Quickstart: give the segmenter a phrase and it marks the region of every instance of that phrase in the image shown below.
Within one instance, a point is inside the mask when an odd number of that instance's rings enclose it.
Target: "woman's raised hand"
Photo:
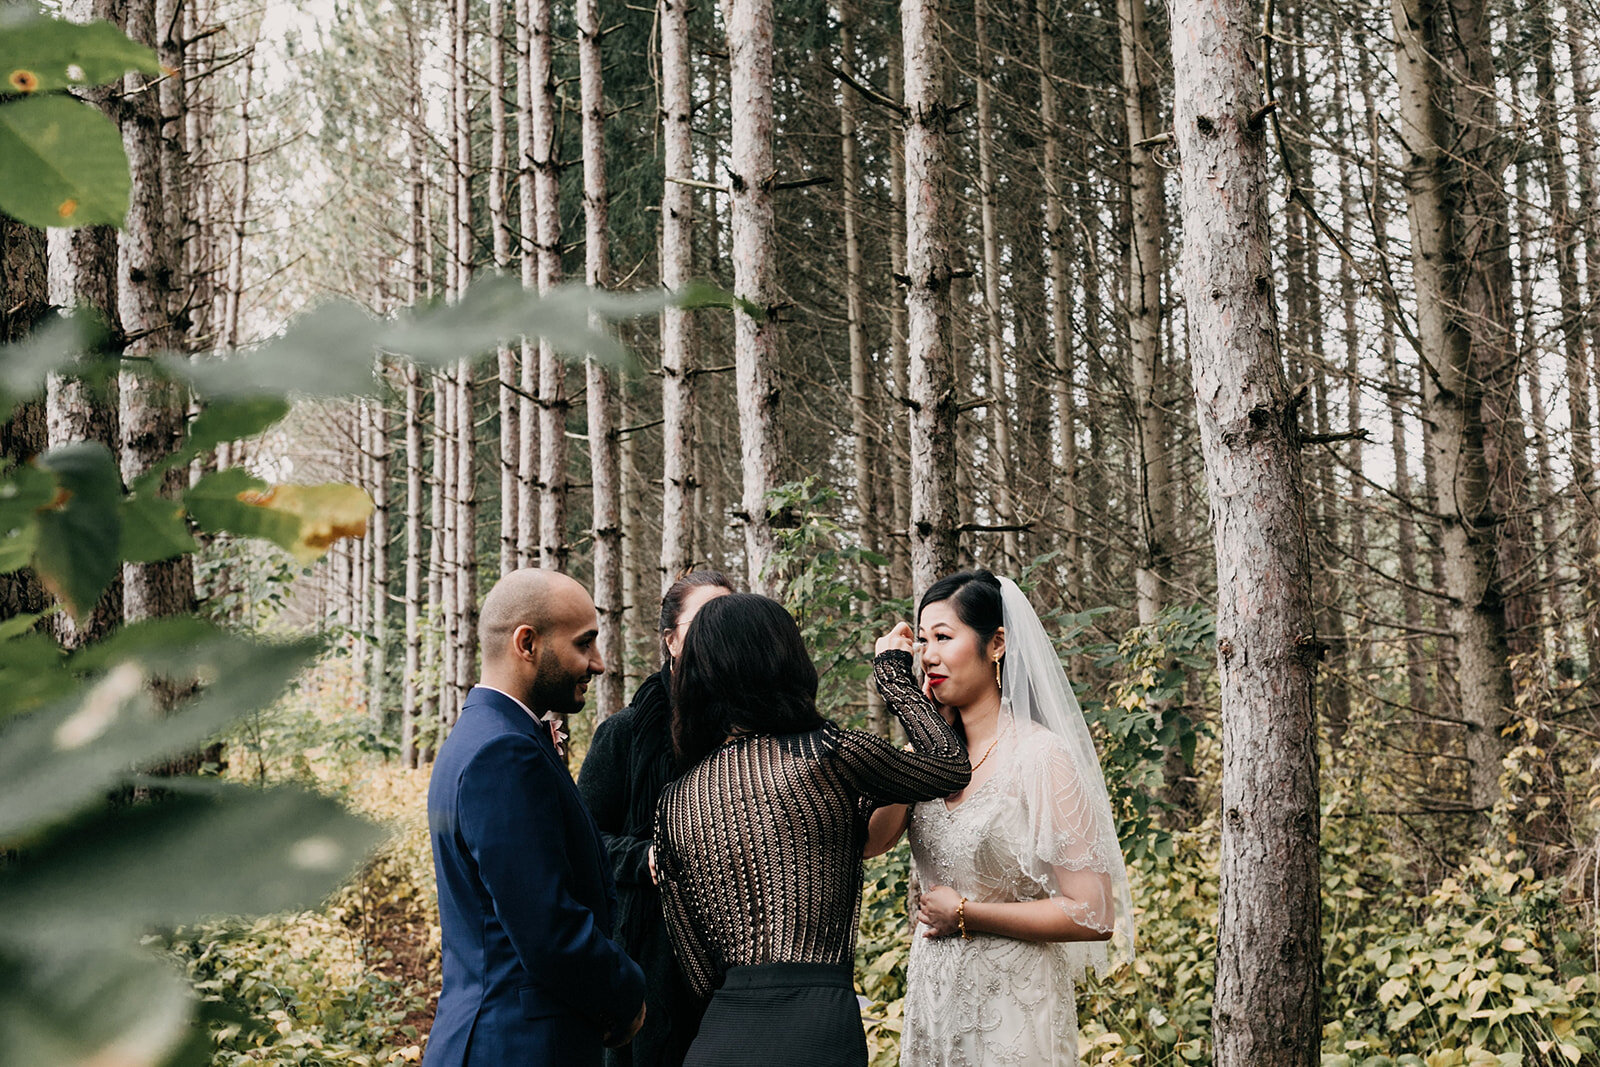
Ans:
[[[898,650],[911,653],[913,648],[913,634],[908,623],[901,621],[888,633],[877,640],[875,647],[875,656],[890,650]]]

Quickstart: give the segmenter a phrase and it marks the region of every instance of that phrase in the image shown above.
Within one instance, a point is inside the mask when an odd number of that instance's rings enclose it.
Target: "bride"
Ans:
[[[1013,582],[980,569],[947,576],[929,589],[919,606],[917,635],[926,693],[964,732],[974,773],[967,787],[943,799],[881,807],[871,817],[866,855],[879,855],[909,831],[913,862],[914,933],[902,1032],[901,1067],[975,1067],[1004,1064],[1079,1065],[1074,985],[1091,963],[1103,974],[1113,953],[1132,956],[1133,924],[1126,874],[1097,754],[1056,653],[1030,603]],[[910,636],[903,622],[891,637]]]

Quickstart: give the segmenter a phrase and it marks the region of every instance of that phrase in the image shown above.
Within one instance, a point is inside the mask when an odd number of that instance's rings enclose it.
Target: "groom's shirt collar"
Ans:
[[[552,711],[548,711],[541,716],[536,714],[522,701],[513,695],[495,687],[484,684],[480,682],[473,688],[481,688],[498,693],[512,701],[536,722],[550,722],[558,720],[558,716]]]

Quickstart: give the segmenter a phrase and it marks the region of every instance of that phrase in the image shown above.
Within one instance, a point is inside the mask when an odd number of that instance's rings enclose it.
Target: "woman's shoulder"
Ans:
[[[1070,763],[1071,755],[1065,740],[1042,724],[1030,719],[1018,717],[1015,722],[1017,741],[1017,757],[1020,764],[1029,769],[1046,770],[1063,759]]]

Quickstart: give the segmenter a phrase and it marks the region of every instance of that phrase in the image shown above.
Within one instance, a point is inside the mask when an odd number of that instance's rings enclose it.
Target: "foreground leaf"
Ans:
[[[49,373],[67,370],[82,360],[84,351],[103,343],[104,327],[95,314],[85,311],[78,311],[68,316],[46,319],[19,342],[0,348],[0,421],[11,418],[17,403],[43,395]],[[114,367],[117,360],[108,357],[104,362]]]
[[[81,685],[74,695],[11,723],[0,735],[0,847],[17,847],[33,840],[64,819],[103,803],[103,796],[140,767],[197,748],[241,716],[272,702],[321,648],[315,641],[271,645],[221,634],[198,644],[169,643],[124,659],[95,681]],[[187,683],[199,680],[211,682],[198,696],[161,716],[150,699],[148,681],[156,678]],[[156,637],[171,628],[151,627],[143,636]]]
[[[145,953],[55,946],[43,951],[8,945],[0,948],[0,1046],[8,1063],[62,1067],[167,1067],[188,1036],[194,1004],[192,994],[173,968]]]
[[[157,495],[140,495],[126,498],[121,505],[121,537],[118,556],[124,562],[141,563],[158,562],[197,550],[198,546],[189,530],[182,505]]]
[[[98,109],[66,95],[45,95],[0,103],[0,210],[38,228],[93,225],[121,226],[128,211],[131,179],[119,129]]]
[[[102,20],[81,24],[50,18],[37,17],[0,25],[0,94],[26,93],[96,86],[120,79],[126,71],[135,70],[154,76],[163,73],[154,50],[135,42],[113,24]]]
[[[57,491],[55,479],[47,472],[30,463],[12,468],[0,482],[0,574],[11,573],[31,563],[38,541],[37,513],[53,501]]]
[[[316,562],[337,539],[363,536],[374,508],[370,495],[358,487],[335,483],[315,486],[285,485],[271,486],[237,467],[206,475],[184,498],[193,518],[203,531],[267,539],[290,552],[302,563]]]
[[[122,484],[115,458],[100,442],[80,442],[49,451],[37,459],[38,466],[54,475],[61,491],[55,505],[40,512],[37,519],[39,534],[33,564],[43,582],[75,618],[84,619],[92,612],[103,590],[119,571],[118,549],[121,535]]]
[[[265,914],[315,905],[355,869],[381,837],[378,827],[351,814],[331,798],[290,788],[260,789],[188,779],[183,793],[129,809],[104,811],[58,834],[0,873],[0,940],[22,939],[39,945],[90,944],[151,928],[169,928],[209,918]]]
[[[66,669],[61,647],[53,635],[39,632],[23,632],[0,642],[0,692],[5,696],[0,702],[0,725],[8,718],[25,713],[53,700],[59,699],[72,690],[75,682]]]
[[[625,365],[630,357],[619,341],[592,323],[591,313],[611,321],[651,313],[668,304],[669,297],[659,290],[640,294],[599,293],[581,286],[561,287],[542,297],[525,289],[515,277],[487,276],[473,282],[459,302],[410,308],[389,319],[379,319],[352,302],[328,302],[296,319],[282,335],[258,347],[208,359],[174,355],[162,357],[159,365],[167,372],[190,381],[198,392],[207,397],[280,396],[287,392],[321,397],[375,395],[380,389],[373,362],[380,353],[408,358],[426,366],[442,367],[461,359],[479,356],[519,336],[541,337],[566,356],[574,358],[589,354],[614,365]]]
[[[238,399],[219,399],[209,402],[190,423],[185,440],[179,449],[158,461],[137,479],[133,487],[135,491],[147,489],[152,491],[161,485],[165,472],[173,467],[185,465],[225,443],[257,436],[286,416],[290,409],[289,402],[280,396],[263,396]]]

